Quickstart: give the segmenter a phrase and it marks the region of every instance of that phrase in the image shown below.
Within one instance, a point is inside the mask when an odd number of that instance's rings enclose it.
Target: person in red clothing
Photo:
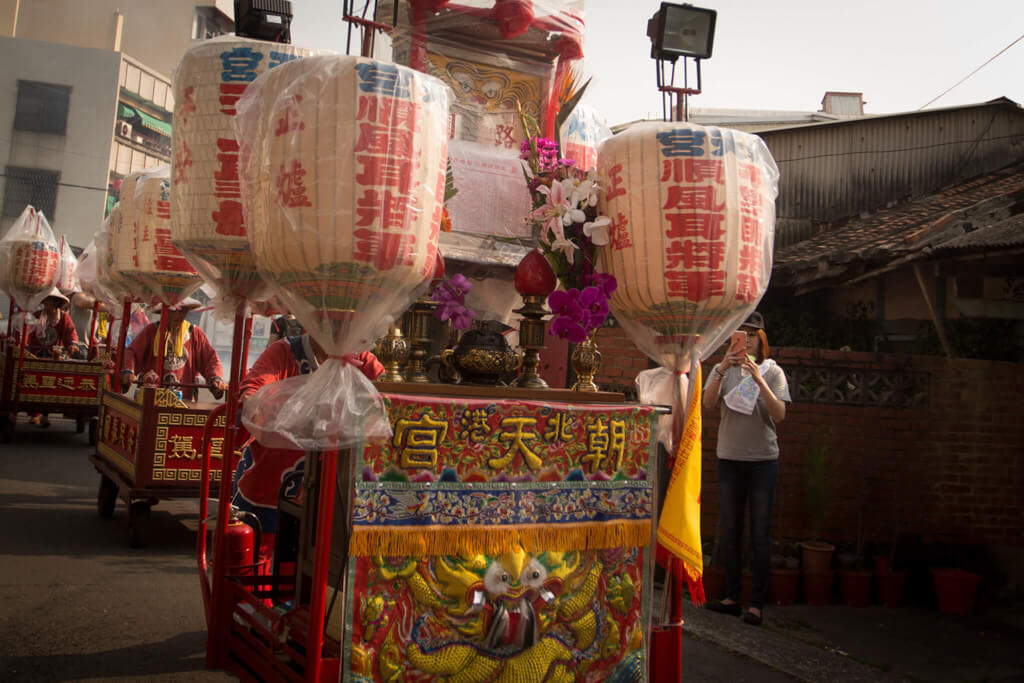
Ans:
[[[43,310],[37,326],[29,332],[26,342],[26,348],[32,353],[38,356],[51,357],[54,347],[61,347],[68,356],[77,356],[78,337],[73,323],[69,315],[62,308],[69,303],[68,298],[61,293],[58,288],[54,287],[43,300],[42,305]]]
[[[202,306],[196,299],[186,298],[177,306],[168,311],[165,338],[164,366],[161,373],[156,367],[159,350],[156,339],[159,329],[159,322],[150,323],[136,337],[125,351],[124,362],[121,378],[122,388],[125,389],[133,383],[137,375],[141,375],[144,384],[151,385],[175,382],[194,385],[200,374],[205,378],[215,398],[220,398],[227,387],[222,377],[223,369],[219,357],[203,331],[185,320],[186,312]],[[197,392],[194,388],[182,387],[184,397],[196,400]]]
[[[233,483],[232,505],[240,510],[254,513],[261,523],[261,554],[265,559],[271,556],[276,532],[277,500],[283,481],[294,472],[302,472],[304,465],[304,452],[295,450],[267,448],[250,438],[244,443]],[[308,333],[278,340],[267,347],[250,369],[240,387],[239,396],[242,402],[263,386],[295,376],[314,372],[327,357],[326,352]],[[355,363],[369,380],[374,380],[384,372],[384,367],[370,351],[364,351],[357,356]],[[296,476],[285,494],[292,498],[297,493],[301,480]]]

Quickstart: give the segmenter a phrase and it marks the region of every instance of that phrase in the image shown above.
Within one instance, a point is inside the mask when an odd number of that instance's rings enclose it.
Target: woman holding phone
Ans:
[[[737,616],[742,615],[746,624],[761,625],[767,593],[771,550],[770,529],[777,478],[779,453],[776,425],[784,420],[790,396],[786,376],[781,367],[768,357],[770,350],[761,313],[753,312],[733,335],[726,355],[709,373],[702,401],[705,410],[720,406],[721,412],[717,443],[718,480],[722,552],[725,569],[725,598],[706,603],[709,610]],[[748,505],[753,545],[753,577],[751,599],[746,613],[742,613],[740,561],[745,509]]]

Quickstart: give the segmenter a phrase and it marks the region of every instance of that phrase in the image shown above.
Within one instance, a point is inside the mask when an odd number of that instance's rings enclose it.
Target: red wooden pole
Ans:
[[[125,344],[127,334],[127,330],[131,313],[131,297],[126,297],[124,301],[118,342],[117,358],[114,381],[115,391],[119,393],[124,392],[125,388],[121,386],[121,375],[123,368]]]
[[[325,613],[325,608],[335,495],[335,484],[338,454],[336,450],[321,453],[317,525],[316,531],[314,563],[306,648],[306,663],[305,680],[309,683],[313,683],[319,680],[322,661],[322,649]]]

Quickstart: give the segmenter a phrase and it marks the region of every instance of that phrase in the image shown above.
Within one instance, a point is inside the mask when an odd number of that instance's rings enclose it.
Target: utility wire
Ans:
[[[955,88],[967,80],[1014,45],[1024,39],[1024,34],[1021,35],[989,59],[955,84],[919,108],[918,112],[947,94]]]

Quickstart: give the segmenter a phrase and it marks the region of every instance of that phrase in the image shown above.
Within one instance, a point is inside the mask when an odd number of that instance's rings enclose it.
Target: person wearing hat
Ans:
[[[721,414],[717,442],[718,483],[722,550],[725,569],[725,599],[707,602],[707,607],[714,611],[742,617],[747,624],[761,625],[767,593],[771,552],[770,529],[778,471],[779,452],[776,425],[785,419],[787,403],[791,400],[785,373],[777,363],[768,357],[770,352],[763,316],[755,310],[738,329],[746,334],[744,348],[730,348],[721,362],[714,366],[709,374],[702,401],[705,410],[720,406]],[[741,611],[741,550],[745,509],[749,506],[753,551],[753,576],[751,598],[746,614]]]
[[[54,351],[59,349],[58,355],[76,356],[78,352],[78,336],[70,316],[63,309],[70,301],[56,286],[42,300],[42,308],[37,325],[33,326],[26,338],[26,349],[37,356],[50,358],[55,355]],[[30,416],[31,423],[43,428],[50,427],[50,422],[46,413],[37,413]]]
[[[213,346],[200,328],[189,323],[185,319],[188,312],[202,306],[199,301],[188,297],[175,306],[169,307],[164,340],[164,365],[161,372],[156,367],[159,351],[159,346],[156,338],[159,330],[159,320],[149,323],[134,339],[125,352],[121,378],[122,390],[127,389],[140,374],[144,384],[151,385],[174,382],[185,384],[195,384],[200,374],[205,378],[215,398],[220,398],[227,387],[222,377],[223,371],[221,362]],[[183,396],[191,400],[196,400],[198,394],[196,388],[182,387]],[[154,311],[161,312],[159,304]]]
[[[300,451],[265,447],[250,436],[243,444],[232,487],[232,506],[240,510],[254,513],[261,523],[261,557],[268,558],[272,556],[276,531],[278,493],[285,479],[304,467],[304,453]],[[262,387],[289,378],[314,372],[327,358],[327,353],[307,332],[296,336],[288,336],[269,345],[251,367],[239,388],[239,402],[243,402]],[[371,351],[364,351],[347,361],[356,366],[371,381],[376,380],[386,370]],[[293,479],[292,485],[297,489],[298,485]]]
[[[39,324],[30,331],[26,340],[26,347],[34,354],[47,357],[52,355],[54,347],[61,347],[66,354],[70,356],[77,355],[77,347],[79,339],[73,322],[67,312],[62,309],[68,304],[70,300],[55,286],[47,294],[42,302],[42,311],[39,318]]]

